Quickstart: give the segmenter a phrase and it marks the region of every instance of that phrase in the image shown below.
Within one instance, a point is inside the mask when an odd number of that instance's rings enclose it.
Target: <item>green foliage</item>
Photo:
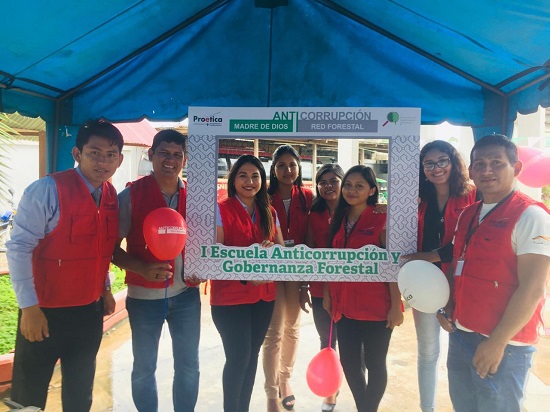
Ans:
[[[8,275],[0,276],[0,303],[2,301],[0,315],[0,355],[8,353],[15,347],[15,337],[17,328],[18,306],[12,286]],[[125,271],[111,264],[111,269],[115,274],[116,278],[112,285],[112,292],[113,294],[127,287],[124,283]]]
[[[114,282],[113,282],[111,286],[113,295],[114,294],[121,290],[125,289],[128,286],[124,283],[125,275],[125,270],[121,269],[113,264],[111,264],[111,271],[115,274],[116,278]]]
[[[8,275],[0,276],[0,302],[2,302],[2,309],[0,312],[0,354],[4,354],[9,352],[15,347],[15,337],[17,328],[18,306],[15,298],[15,294],[12,288],[10,280]]]
[[[550,208],[550,185],[546,186],[545,185],[542,189],[542,194],[541,198],[543,203],[549,208]]]

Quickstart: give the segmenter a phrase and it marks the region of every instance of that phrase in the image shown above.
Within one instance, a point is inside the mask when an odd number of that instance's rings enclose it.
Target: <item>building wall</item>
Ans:
[[[6,167],[2,169],[8,187],[14,189],[14,202],[17,206],[25,188],[31,183],[39,177],[39,164],[38,141],[17,140],[5,148]],[[4,201],[0,199],[0,212],[8,209],[11,207]]]
[[[7,161],[7,167],[3,169],[5,173],[8,184],[15,192],[14,199],[14,203],[17,205],[26,187],[39,178],[39,150],[37,141],[32,141],[14,140],[12,144],[8,147],[5,154]],[[125,188],[127,182],[138,179],[138,166],[144,147],[136,146],[124,146],[123,151],[124,159],[122,164],[113,177],[112,182],[116,189],[120,191]],[[8,204],[4,201],[0,200],[0,212],[10,208]]]

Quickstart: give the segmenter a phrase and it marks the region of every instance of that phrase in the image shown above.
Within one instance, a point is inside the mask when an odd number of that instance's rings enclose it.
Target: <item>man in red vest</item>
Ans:
[[[517,148],[505,135],[488,135],[476,142],[470,156],[470,175],[484,199],[466,208],[460,216],[455,234],[451,282],[453,294],[447,309],[447,318],[440,316],[441,325],[450,332],[448,362],[449,391],[455,411],[520,411],[524,388],[542,321],[545,291],[550,265],[550,217],[548,209],[542,204],[515,190],[516,178],[521,172],[522,164],[518,159]]]
[[[24,406],[45,407],[49,383],[57,360],[61,360],[63,409],[67,411],[90,411],[96,359],[102,336],[104,314],[113,313],[114,303],[107,276],[112,253],[118,234],[118,211],[116,191],[108,181],[122,162],[123,137],[117,128],[108,122],[94,120],[86,123],[79,129],[72,155],[78,164],[77,168],[55,173],[33,183],[25,191],[16,214],[11,240],[7,243],[10,275],[20,309],[19,323],[17,333],[11,396],[14,401]]]
[[[175,130],[163,130],[155,135],[152,146],[148,153],[153,166],[153,173],[129,184],[127,188],[119,194],[120,239],[127,238],[127,252],[119,246],[115,249],[113,262],[126,270],[126,281],[128,288],[127,307],[132,334],[132,344],[134,360],[131,379],[134,404],[139,412],[156,412],[158,408],[157,385],[155,375],[161,330],[166,319],[172,340],[174,362],[173,403],[175,412],[193,412],[198,397],[199,369],[198,349],[200,332],[200,312],[201,308],[199,292],[195,282],[186,280],[183,273],[183,252],[171,262],[160,261],[147,248],[143,233],[143,221],[150,211],[163,207],[169,207],[176,210],[185,218],[186,200],[186,188],[179,177],[185,162],[185,137]]]

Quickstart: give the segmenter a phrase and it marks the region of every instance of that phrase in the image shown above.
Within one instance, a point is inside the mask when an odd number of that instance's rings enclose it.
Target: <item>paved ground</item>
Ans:
[[[126,320],[105,335],[98,358],[98,368],[95,382],[93,412],[118,411],[134,411],[130,390],[131,350],[130,329]],[[394,331],[388,357],[389,383],[380,407],[380,412],[420,410],[416,376],[416,341],[411,311],[405,313],[405,324]],[[203,296],[201,350],[200,354],[201,370],[201,382],[197,412],[219,412],[223,411],[221,380],[224,357],[220,338],[211,320],[207,296]],[[311,315],[303,314],[298,358],[291,383],[297,399],[295,412],[320,412],[321,399],[312,394],[307,386],[305,375],[308,363],[318,351],[318,340]],[[530,412],[547,411],[550,404],[550,368],[550,338],[543,338],[539,344],[539,352],[535,361],[534,373],[530,377],[524,411]],[[172,361],[170,337],[168,331],[162,336],[158,368],[160,411],[165,412],[173,410],[171,404]],[[443,334],[443,355],[439,366],[438,411],[451,411],[446,375],[445,356],[448,338]],[[259,368],[251,405],[251,412],[265,412],[265,396],[263,390],[263,371]],[[57,370],[53,378],[47,408],[51,412],[61,411],[60,402],[60,374]],[[344,380],[336,411],[351,412],[356,410],[349,388]],[[1,412],[7,410],[0,407]]]

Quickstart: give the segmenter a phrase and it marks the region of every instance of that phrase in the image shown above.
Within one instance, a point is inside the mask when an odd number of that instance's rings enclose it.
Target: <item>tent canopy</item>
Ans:
[[[84,0],[74,3],[58,0],[8,0],[0,30],[0,111],[43,117],[49,126],[49,140],[58,152],[63,146],[56,143],[59,131],[93,117],[104,117],[113,121],[126,121],[146,118],[158,120],[179,120],[187,115],[188,106],[384,106],[421,107],[423,124],[435,124],[446,120],[452,123],[472,126],[478,135],[492,131],[509,133],[517,113],[530,113],[550,105],[550,7],[546,0],[503,0],[496,3],[492,0],[410,1],[402,0],[116,0]]]

